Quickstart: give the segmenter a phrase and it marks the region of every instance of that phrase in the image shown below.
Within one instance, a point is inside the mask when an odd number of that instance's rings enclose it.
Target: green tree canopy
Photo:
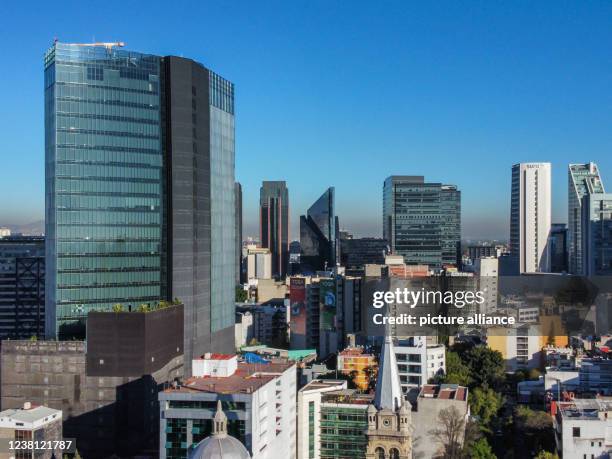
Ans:
[[[456,352],[448,351],[446,353],[446,374],[436,381],[451,384],[456,384],[464,386],[469,386],[472,380],[470,373],[470,368],[466,365],[463,362]]]
[[[471,459],[497,459],[497,458],[487,440],[484,437],[471,444],[466,448],[467,456]]]
[[[478,387],[471,391],[469,399],[471,413],[479,418],[479,420],[482,430],[486,431],[490,431],[491,422],[502,406],[504,401],[502,395],[490,388],[482,388]]]
[[[237,285],[235,289],[235,301],[238,302],[243,302],[247,301],[248,297],[247,291],[241,286],[243,285]]]
[[[505,366],[502,354],[498,351],[493,350],[485,346],[476,346],[466,352],[464,357],[464,361],[471,371],[471,374],[473,387],[484,386],[495,388],[499,387],[503,381],[505,373]]]

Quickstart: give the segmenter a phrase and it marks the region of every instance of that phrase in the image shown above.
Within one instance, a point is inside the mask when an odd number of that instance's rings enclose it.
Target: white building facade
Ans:
[[[551,227],[551,163],[520,163],[514,165],[512,169],[510,238],[510,251],[520,273],[541,272],[550,272],[550,252],[548,244]]]

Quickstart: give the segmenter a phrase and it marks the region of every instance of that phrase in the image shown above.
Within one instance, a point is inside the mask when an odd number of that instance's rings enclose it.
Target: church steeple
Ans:
[[[404,397],[402,391],[393,344],[391,336],[387,335],[380,355],[375,397],[374,404],[379,410],[384,409],[390,410],[394,412],[404,404]]]
[[[213,436],[218,437],[222,437],[227,435],[227,417],[222,409],[222,405],[221,400],[218,400],[217,406],[217,410],[214,417],[213,422]]]

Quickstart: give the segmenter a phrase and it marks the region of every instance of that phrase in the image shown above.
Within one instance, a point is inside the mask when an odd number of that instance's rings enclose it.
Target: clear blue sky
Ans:
[[[431,2],[287,1],[262,2],[212,1],[183,2],[139,1],[79,2],[5,2],[0,6],[2,65],[0,76],[0,153],[0,224],[25,223],[42,218],[44,212],[43,53],[56,37],[65,42],[124,41],[129,49],[150,53],[183,55],[198,60],[237,84],[237,178],[244,186],[245,234],[256,234],[258,193],[261,180],[287,179],[290,190],[293,237],[297,238],[298,218],[326,187],[335,184],[340,225],[360,235],[381,234],[382,182],[390,174],[425,175],[427,180],[456,184],[463,192],[463,237],[507,237],[511,164],[523,161],[552,161],[554,221],[565,221],[567,163],[597,161],[606,184],[612,189],[612,1]]]

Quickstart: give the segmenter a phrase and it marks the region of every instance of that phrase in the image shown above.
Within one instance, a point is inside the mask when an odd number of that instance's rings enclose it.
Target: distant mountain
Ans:
[[[44,234],[45,223],[44,220],[39,220],[34,222],[26,224],[22,224],[0,223],[0,227],[6,227],[10,229],[12,234],[35,235],[39,235]]]

